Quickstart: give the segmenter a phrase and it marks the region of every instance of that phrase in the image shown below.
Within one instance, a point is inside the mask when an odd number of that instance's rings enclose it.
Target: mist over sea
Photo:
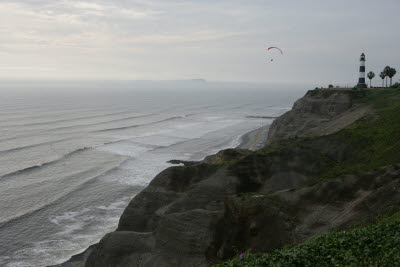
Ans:
[[[243,84],[212,84],[201,81],[184,82],[145,82],[117,84],[110,83],[74,84],[39,83],[1,84],[0,89],[0,199],[0,266],[42,266],[60,263],[98,241],[106,233],[114,230],[117,226],[120,215],[131,199],[147,185],[156,174],[171,165],[165,162],[172,159],[199,160],[222,149],[238,146],[244,134],[272,122],[272,119],[252,118],[247,116],[278,116],[290,109],[293,103],[305,91]]]

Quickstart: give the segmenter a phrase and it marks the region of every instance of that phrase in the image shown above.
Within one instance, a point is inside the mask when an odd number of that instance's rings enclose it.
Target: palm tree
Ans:
[[[390,79],[390,88],[392,85],[392,79],[393,77],[396,73],[396,69],[392,68],[389,68],[388,72],[387,70],[387,75]]]
[[[370,71],[367,75],[367,76],[370,80],[370,89],[371,87],[371,82],[372,80],[375,76],[374,72]]]
[[[387,80],[388,74],[390,71],[391,67],[390,66],[386,66],[383,71],[385,73],[386,81],[386,88],[387,86]]]
[[[382,80],[382,89],[384,86],[384,80],[386,76],[385,72],[383,70],[379,75]]]

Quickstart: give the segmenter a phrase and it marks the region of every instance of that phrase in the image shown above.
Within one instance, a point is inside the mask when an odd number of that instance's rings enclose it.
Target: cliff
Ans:
[[[360,91],[336,90],[311,90],[307,92],[305,96],[295,102],[292,110],[277,118],[272,124],[269,131],[267,143],[269,144],[275,141],[296,137],[311,136],[317,136],[330,134],[346,127],[364,116],[371,111],[370,107],[357,95]]]
[[[146,189],[133,199],[122,214],[117,231],[105,235],[86,261],[86,266],[208,266],[230,258],[240,252],[250,249],[256,252],[268,252],[290,243],[303,241],[332,229],[352,226],[367,222],[380,213],[400,203],[400,188],[399,184],[400,164],[400,123],[396,116],[400,111],[400,92],[392,90],[381,91],[344,91],[312,90],[294,104],[293,109],[276,120],[271,127],[267,146],[257,151],[234,149],[223,150],[195,165],[168,168],[156,176]]]

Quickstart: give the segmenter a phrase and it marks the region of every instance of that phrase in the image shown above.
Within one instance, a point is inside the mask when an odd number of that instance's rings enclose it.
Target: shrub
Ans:
[[[290,245],[282,249],[266,254],[260,254],[246,253],[236,257],[230,261],[215,266],[224,267],[258,266],[327,266],[400,266],[400,211],[391,216],[382,218],[375,224],[365,226],[349,230],[334,231],[311,239],[303,244]]]
[[[396,82],[396,83],[392,85],[392,88],[400,88],[400,83]]]

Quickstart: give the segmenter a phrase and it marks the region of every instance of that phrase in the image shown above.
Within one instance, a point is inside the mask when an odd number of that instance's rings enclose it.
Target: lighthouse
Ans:
[[[365,56],[363,52],[360,57],[360,65],[359,76],[359,80],[357,86],[357,88],[367,88],[367,86],[365,82]]]

